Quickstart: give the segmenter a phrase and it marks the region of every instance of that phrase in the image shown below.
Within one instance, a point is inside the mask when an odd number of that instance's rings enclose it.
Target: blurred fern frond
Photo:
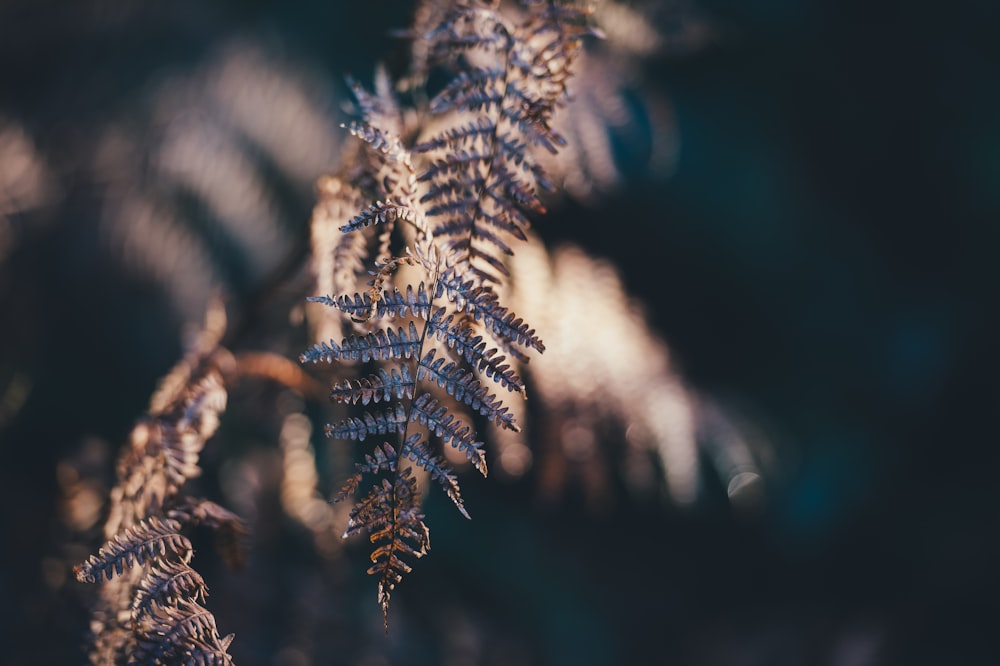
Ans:
[[[218,308],[210,313],[206,327],[188,354],[161,382],[151,400],[148,416],[136,425],[118,463],[118,483],[112,491],[111,508],[105,527],[106,544],[73,571],[79,581],[100,584],[99,597],[92,613],[93,646],[90,663],[108,665],[137,659],[149,663],[174,663],[179,660],[216,664],[232,663],[226,650],[231,639],[220,639],[211,613],[200,604],[207,590],[199,574],[188,566],[193,554],[191,542],[181,533],[182,527],[202,524],[224,531],[245,532],[238,517],[211,503],[182,497],[179,492],[186,481],[200,474],[199,457],[207,439],[214,434],[227,401],[226,376],[232,374],[234,361],[228,351],[217,346],[225,327],[224,314]]]

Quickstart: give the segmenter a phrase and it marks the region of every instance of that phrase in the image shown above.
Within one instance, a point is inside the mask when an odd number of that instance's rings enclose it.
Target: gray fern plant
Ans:
[[[552,188],[536,156],[538,151],[555,152],[565,141],[551,126],[586,35],[588,9],[572,2],[529,2],[512,13],[494,3],[457,2],[438,12],[438,24],[417,38],[427,72],[436,67],[448,71],[448,82],[423,107],[403,112],[385,75],[380,75],[374,94],[354,85],[361,118],[346,128],[365,145],[360,155],[325,185],[339,211],[360,210],[323,242],[340,266],[329,285],[338,292],[309,299],[339,311],[354,332],[318,343],[300,355],[302,363],[362,364],[366,375],[337,382],[330,393],[335,402],[361,405],[364,411],[326,426],[327,437],[377,442],[334,499],[352,498],[363,484],[368,488],[352,509],[344,537],[367,532],[372,545],[370,574],[378,577],[378,599],[387,629],[390,593],[431,545],[420,502],[419,473],[440,485],[462,514],[468,517],[455,472],[447,459],[449,448],[486,476],[485,448],[474,427],[475,414],[501,428],[516,431],[520,427],[498,393],[525,395],[525,386],[514,368],[545,347],[532,328],[502,303],[501,292],[516,243],[525,240],[530,216],[544,212],[538,193]],[[367,289],[356,288],[367,277]]]

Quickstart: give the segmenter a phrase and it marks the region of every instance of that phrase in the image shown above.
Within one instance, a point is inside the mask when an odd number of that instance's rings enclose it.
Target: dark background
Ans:
[[[400,616],[389,639],[382,637],[372,581],[364,579],[364,552],[348,547],[348,561],[319,568],[299,535],[271,536],[249,577],[226,573],[206,554],[205,572],[222,632],[237,631],[233,652],[240,663],[469,663],[872,664],[998,663],[1000,651],[992,637],[999,615],[996,414],[995,249],[1000,237],[1000,124],[996,3],[736,2],[705,0],[694,8],[714,29],[705,45],[645,62],[647,81],[672,102],[681,152],[673,175],[658,179],[627,163],[630,181],[594,204],[565,203],[540,230],[549,241],[570,240],[615,261],[695,387],[740,406],[782,445],[786,473],[770,481],[766,509],[750,518],[733,513],[719,490],[689,510],[625,499],[600,516],[581,511],[571,501],[539,508],[531,484],[465,483],[474,522],[460,524],[439,499],[428,504],[435,551],[394,595]],[[30,377],[28,398],[0,428],[0,499],[3,503],[1,662],[15,664],[83,662],[88,592],[51,571],[98,546],[98,531],[72,535],[59,518],[58,462],[81,457],[89,437],[110,447],[90,471],[109,484],[114,451],[181,350],[181,332],[156,280],[129,274],[99,237],[101,200],[88,170],[95,136],[109,117],[142,118],[141,91],[166,68],[193,68],[234,34],[260,40],[306,64],[336,91],[345,72],[365,76],[377,60],[399,52],[386,30],[408,24],[408,6],[401,3],[171,3],[169,8],[126,3],[11,2],[0,5],[0,112],[24,126],[55,175],[59,193],[49,204],[11,216],[17,245],[0,266],[0,336],[3,379]],[[291,183],[281,209],[291,237],[305,232],[312,201],[308,186]],[[258,286],[249,278],[237,283],[237,301],[252,302]],[[281,651],[292,637],[304,635],[314,651]],[[465,632],[480,638],[475,650],[454,642]],[[223,465],[222,454],[205,453],[208,471]]]

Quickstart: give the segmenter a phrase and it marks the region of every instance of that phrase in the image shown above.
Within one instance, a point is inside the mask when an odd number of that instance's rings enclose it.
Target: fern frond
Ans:
[[[104,578],[110,580],[116,575],[122,575],[124,569],[143,564],[148,560],[164,559],[169,553],[183,562],[189,561],[193,553],[192,545],[188,539],[179,533],[181,526],[177,521],[170,519],[162,520],[154,516],[150,516],[110,539],[95,555],[91,555],[86,561],[74,567],[74,575],[79,582],[97,583]]]
[[[331,296],[308,297],[307,301],[320,303],[340,310],[350,315],[351,319],[357,323],[366,322],[376,315],[383,316],[388,313],[394,316],[401,312],[404,314],[408,308],[414,308],[415,315],[421,308],[429,309],[429,298],[421,284],[418,293],[414,296],[411,285],[407,285],[406,297],[394,289],[392,304],[388,310],[384,307],[379,311],[379,305],[384,297],[385,282],[390,274],[403,264],[414,266],[422,263],[422,259],[411,254],[398,257],[391,257],[384,260],[375,260],[375,271],[368,271],[374,278],[369,282],[370,288],[366,294],[355,293],[353,297],[345,295],[335,298]],[[422,299],[424,303],[418,303],[416,299]]]
[[[432,203],[426,215],[439,218],[433,233],[445,237],[449,247],[460,251],[471,274],[482,284],[497,283],[509,275],[504,259],[512,253],[507,237],[524,240],[529,223],[527,213],[544,213],[536,191],[553,187],[528,149],[528,145],[554,153],[566,140],[551,127],[556,106],[566,94],[566,84],[584,36],[591,33],[586,24],[587,10],[555,3],[533,4],[528,23],[514,28],[491,8],[463,6],[447,14],[430,38],[437,41],[431,55],[457,65],[459,70],[429,104],[432,114],[452,113],[464,122],[418,145],[415,151],[436,155],[419,178],[430,184],[422,201]],[[463,120],[463,112],[481,114],[473,124]],[[456,55],[474,48],[479,57]]]
[[[356,465],[357,471],[362,474],[377,474],[384,471],[395,472],[398,459],[395,449],[389,443],[384,442],[381,447],[375,447],[371,455],[367,454],[364,457],[365,462]]]
[[[497,134],[496,140],[508,165],[514,165],[525,176],[534,181],[540,190],[552,191],[556,188],[549,180],[544,169],[535,159],[526,142],[511,139],[510,135],[517,136],[516,133]]]
[[[384,260],[375,260],[375,270],[369,273],[374,277],[369,283],[370,287],[368,293],[369,310],[357,316],[352,316],[352,320],[359,323],[370,320],[374,315],[378,305],[384,295],[385,282],[394,271],[401,265],[417,266],[419,261],[415,256],[408,254],[403,256],[388,258]]]
[[[486,188],[485,193],[501,208],[513,201],[520,209],[542,214],[546,212],[532,187],[504,166],[497,166],[495,170],[495,177],[492,183]],[[515,223],[509,233],[514,235],[520,240],[527,240],[522,227],[527,227],[527,220],[522,221],[518,215],[511,215],[510,221]],[[495,226],[506,230],[510,225],[501,221],[496,221]]]
[[[187,382],[171,403],[158,412],[153,411],[144,423],[148,439],[147,449],[158,447],[168,484],[166,490],[167,495],[174,495],[188,479],[198,477],[201,472],[198,461],[206,440],[213,435],[219,424],[219,414],[225,410],[227,401],[227,392],[218,369],[209,363],[201,376],[187,377]]]
[[[590,7],[572,3],[545,3],[525,28],[526,40],[530,47],[527,59],[521,64],[525,71],[530,74],[544,100],[552,106],[566,95],[567,83],[573,73],[572,67],[582,48],[583,39],[588,36],[602,37],[601,33],[587,24],[592,11]]]
[[[300,355],[300,361],[316,363],[321,361],[346,360],[367,362],[371,360],[386,360],[404,358],[409,358],[420,351],[421,337],[413,323],[409,322],[408,331],[401,328],[394,330],[389,328],[361,336],[350,336],[338,344],[332,341],[319,343]]]
[[[339,297],[335,297],[328,295],[323,296],[311,296],[306,298],[307,302],[312,302],[321,304],[330,307],[340,309],[338,304],[339,298],[346,298],[343,296]],[[358,298],[362,297],[359,293]]]
[[[357,472],[345,480],[340,489],[330,501],[333,505],[354,496],[363,478],[363,473]],[[393,464],[395,464],[395,460],[392,460]],[[345,533],[343,536],[346,537]]]
[[[469,424],[452,411],[474,411],[504,430],[520,430],[511,410],[501,402],[487,380],[523,395],[526,389],[514,366],[527,360],[527,352],[546,348],[533,329],[501,302],[496,287],[510,274],[507,264],[517,242],[526,240],[531,215],[545,212],[538,193],[553,188],[538,160],[541,150],[555,152],[565,141],[551,126],[581,39],[587,33],[582,10],[547,8],[560,2],[525,2],[525,11],[508,20],[499,2],[461,2],[426,10],[410,36],[424,35],[426,47],[414,71],[414,81],[427,78],[432,63],[450,66],[453,74],[426,107],[440,119],[434,132],[408,148],[400,138],[417,135],[396,122],[409,116],[395,112],[387,125],[380,123],[382,97],[395,102],[388,90],[377,98],[356,90],[366,121],[350,124],[349,131],[368,144],[363,154],[369,168],[356,175],[377,201],[340,228],[346,233],[382,224],[374,239],[377,258],[367,294],[337,289],[342,295],[309,299],[340,310],[356,322],[385,317],[410,317],[404,328],[384,328],[359,336],[316,344],[300,356],[302,361],[407,361],[397,366],[388,364],[362,379],[343,379],[330,391],[333,401],[353,404],[386,403],[390,407],[327,425],[327,436],[350,439],[399,433],[395,446],[385,440],[363,459],[334,499],[339,501],[356,492],[365,478],[376,477],[373,487],[353,507],[344,537],[367,531],[374,546],[369,574],[379,576],[379,603],[386,618],[391,590],[411,568],[407,558],[425,555],[430,544],[410,469],[419,467],[440,484],[462,514],[468,517],[454,472],[430,445],[423,426],[444,444],[462,452],[484,476],[488,473],[482,444]],[[423,269],[425,282],[402,289],[388,283],[402,262]],[[392,257],[398,245],[408,245],[406,258]],[[395,233],[396,220],[411,222]]]
[[[311,255],[312,273],[316,278],[316,293],[345,293],[356,288],[359,276],[364,275],[369,251],[366,233],[343,233],[339,229],[347,219],[367,203],[359,188],[344,179],[328,176],[320,179],[317,185],[319,200],[314,210],[310,226],[312,251]],[[317,308],[307,311],[316,339],[342,338],[342,328],[338,318]]]
[[[535,330],[531,328],[520,318],[500,304],[499,295],[487,285],[476,285],[470,280],[465,280],[456,271],[445,271],[438,281],[435,297],[445,296],[477,321],[481,321],[493,334],[496,339],[515,343],[525,347],[530,347],[541,353],[545,350],[544,344],[535,334]]]
[[[520,172],[536,181],[541,189],[552,190],[554,185],[546,179],[544,170],[537,162],[525,142],[517,140],[518,133],[499,130],[495,121],[481,116],[475,122],[447,129],[414,147],[414,153],[429,153],[445,149],[466,156],[462,159],[449,159],[451,154],[439,158],[442,164],[433,164],[421,174],[419,180],[432,181],[443,173],[458,173],[462,164],[486,163],[490,160],[491,147],[495,144],[507,163],[517,167]],[[424,196],[424,200],[430,200],[438,194],[458,190],[457,184],[465,184],[460,181],[453,185],[447,182],[435,182],[432,193]],[[482,177],[476,178],[476,174],[471,174],[471,183],[482,183]]]
[[[352,509],[342,537],[346,538],[358,535],[364,531],[379,528],[391,519],[393,506],[395,501],[393,497],[393,484],[387,479],[382,479],[380,483],[373,486],[366,497],[358,501]]]
[[[374,475],[385,472],[395,473],[397,469],[398,456],[394,448],[389,443],[384,442],[381,447],[376,447],[371,455],[365,454],[363,463],[356,464],[356,473],[347,479],[337,494],[331,499],[331,503],[337,503],[354,495],[360,483],[365,475]]]
[[[408,163],[410,159],[409,153],[404,147],[399,137],[395,134],[381,129],[366,122],[353,121],[348,124],[341,124],[341,128],[346,128],[351,135],[364,141],[373,149],[379,151],[384,154],[386,160],[393,161],[403,161]]]
[[[403,432],[408,421],[406,411],[400,403],[394,407],[381,412],[365,412],[360,418],[350,417],[335,424],[328,424],[325,429],[326,436],[330,438],[349,440],[363,440],[372,434],[387,434],[395,432]]]
[[[480,117],[467,124],[449,128],[432,138],[414,146],[413,151],[419,153],[424,153],[445,148],[451,149],[481,142],[483,138],[492,136],[495,132],[495,125],[488,118]]]
[[[451,362],[447,362],[445,358],[435,358],[436,350],[432,348],[420,361],[417,372],[417,382],[427,376],[456,400],[467,405],[499,426],[516,432],[521,431],[514,418],[500,400],[478,381],[472,373]]]
[[[185,600],[174,606],[153,606],[150,613],[144,615],[136,630],[137,640],[135,653],[131,655],[132,663],[151,664],[179,664],[203,666],[229,666],[234,663],[227,651],[233,636],[220,637],[213,615],[198,603],[190,600]]]
[[[182,600],[187,599],[204,601],[209,591],[201,575],[185,563],[165,560],[154,564],[139,582],[132,604],[132,612],[133,622],[138,621],[142,616],[151,612],[154,605],[161,607],[176,605]]]
[[[397,317],[404,317],[410,314],[425,319],[429,316],[431,305],[431,297],[422,281],[415,290],[412,285],[407,285],[405,291],[401,291],[397,288],[382,293],[382,296],[374,306],[369,293],[356,293],[352,296],[344,295],[335,298],[330,296],[308,297],[308,301],[321,303],[345,313],[353,319],[360,319],[370,312],[374,318]]]
[[[441,148],[452,151],[447,154],[434,159],[431,163],[419,176],[417,180],[432,183],[430,193],[422,197],[421,201],[426,202],[432,200],[441,193],[448,193],[461,189],[462,185],[469,186],[474,186],[476,177],[483,178],[475,172],[476,165],[488,163],[491,158],[490,152],[473,149],[450,148],[446,145]],[[446,180],[439,182],[434,180],[461,174],[467,174],[467,180]]]
[[[550,126],[550,117],[552,109],[547,107],[543,101],[532,97],[530,93],[517,85],[510,86],[511,96],[521,99],[521,104],[502,108],[503,119],[514,126],[519,134],[528,138],[531,144],[543,148],[551,154],[558,153],[558,147],[564,146],[566,142],[564,138]]]
[[[367,123],[374,127],[387,128],[395,132],[399,123],[400,112],[397,101],[393,93],[393,87],[388,73],[385,68],[380,66],[376,69],[375,82],[375,94],[371,93],[360,83],[348,76],[347,81],[357,105],[357,110]]]
[[[489,111],[495,106],[499,106],[505,96],[505,70],[491,68],[473,68],[455,76],[452,80],[430,103],[430,108],[433,113],[441,113],[452,110]]]
[[[432,58],[441,61],[455,56],[471,49],[481,49],[487,51],[502,51],[509,47],[512,30],[499,14],[486,8],[460,5],[447,13],[438,26],[426,35],[426,39],[432,43]]]
[[[173,563],[187,564],[192,556],[190,540],[179,533],[182,525],[199,521],[191,514],[211,511],[192,500],[179,499],[182,484],[200,473],[198,461],[206,441],[216,430],[227,401],[226,376],[235,359],[229,351],[218,346],[225,329],[225,315],[221,303],[208,310],[205,327],[186,356],[161,381],[150,402],[148,414],[136,424],[118,461],[116,486],[111,493],[110,509],[104,530],[107,541],[98,552],[73,569],[78,581],[100,584],[98,601],[93,610],[91,664],[120,664],[133,655],[138,637],[131,610],[138,586],[152,567],[168,567]]]
[[[416,212],[409,206],[405,204],[379,200],[357,215],[347,224],[339,228],[341,232],[346,233],[374,225],[401,220],[412,222],[416,219]]]
[[[360,401],[364,406],[371,402],[387,402],[391,400],[394,394],[397,398],[412,398],[415,387],[415,383],[407,366],[403,365],[399,369],[393,368],[389,370],[380,367],[376,374],[352,382],[348,379],[334,385],[330,395],[331,399],[338,402],[356,404]]]
[[[471,365],[510,391],[525,392],[524,384],[509,364],[505,363],[506,357],[498,354],[497,348],[488,348],[482,337],[462,321],[456,322],[456,315],[446,315],[444,308],[438,308],[427,323],[429,329],[436,338],[451,347]]]
[[[481,186],[481,181],[466,182],[457,181],[447,183],[436,189],[427,196],[448,197],[443,199],[436,205],[427,210],[428,216],[437,216],[441,215],[458,216],[474,212],[478,202],[478,197],[474,193],[474,187]]]
[[[420,510],[416,482],[409,469],[403,469],[393,480],[383,479],[382,483],[373,487],[369,494],[353,508],[344,536],[350,536],[367,530],[371,542],[375,547],[370,557],[373,564],[368,570],[368,575],[377,575],[379,579],[378,601],[382,609],[386,632],[389,599],[394,588],[412,568],[402,557],[409,556],[421,559],[430,549],[429,532],[423,520],[424,516]]]
[[[446,462],[439,456],[433,454],[428,447],[428,443],[422,440],[421,433],[417,433],[407,438],[402,450],[403,455],[412,461],[430,474],[432,480],[439,483],[464,517],[471,520],[471,518],[466,509],[461,495],[458,481],[456,477],[451,471]]]
[[[424,425],[446,443],[454,447],[463,453],[483,476],[487,476],[487,468],[482,442],[476,441],[473,429],[449,412],[447,408],[439,405],[437,400],[428,393],[423,393],[413,401],[410,411],[410,420]]]

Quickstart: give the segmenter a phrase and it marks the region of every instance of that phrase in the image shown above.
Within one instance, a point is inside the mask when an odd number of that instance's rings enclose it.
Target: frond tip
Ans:
[[[345,536],[368,532],[370,541],[375,547],[370,557],[373,563],[367,574],[379,576],[378,600],[383,612],[384,625],[388,632],[388,608],[391,593],[395,587],[412,568],[402,557],[422,558],[430,549],[429,531],[423,520],[415,479],[409,469],[403,469],[393,480],[383,479],[381,484],[374,486],[367,496],[356,505],[351,513]]]

